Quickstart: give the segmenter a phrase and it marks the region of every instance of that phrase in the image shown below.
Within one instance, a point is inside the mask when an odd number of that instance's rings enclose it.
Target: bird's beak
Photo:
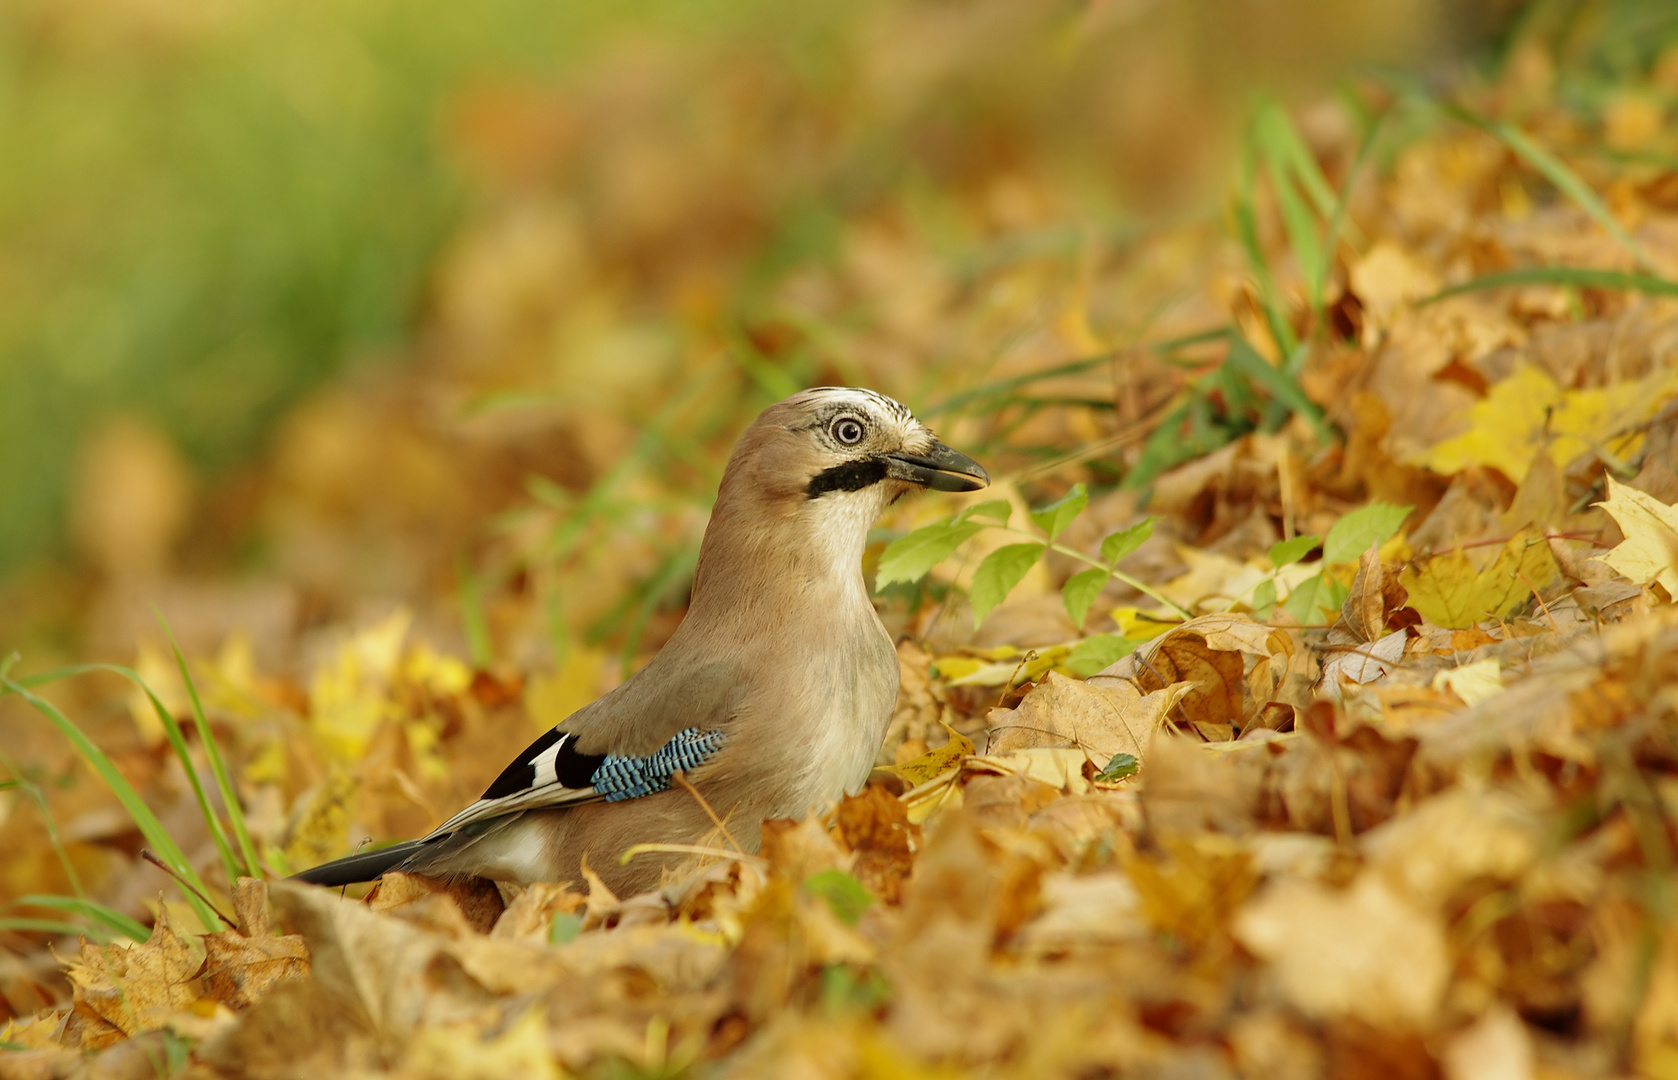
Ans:
[[[940,443],[934,442],[928,454],[919,456],[904,453],[885,456],[888,477],[939,491],[964,492],[975,491],[988,486],[990,479],[985,469],[972,459]]]

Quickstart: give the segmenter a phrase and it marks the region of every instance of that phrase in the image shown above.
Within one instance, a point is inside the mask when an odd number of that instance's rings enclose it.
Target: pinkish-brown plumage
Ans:
[[[689,613],[660,653],[622,686],[566,719],[556,731],[532,746],[481,800],[423,840],[332,863],[299,876],[324,883],[367,879],[392,868],[433,875],[470,874],[511,881],[578,880],[582,858],[617,892],[651,888],[678,855],[640,856],[621,866],[620,853],[638,843],[758,846],[763,819],[800,816],[864,785],[894,706],[898,680],[895,651],[870,601],[859,565],[869,529],[891,500],[918,486],[971,491],[989,480],[974,462],[944,447],[899,404],[865,389],[824,388],[802,392],[767,408],[740,438],[728,464],[700,552]],[[729,839],[720,838],[704,806],[682,787],[605,803],[592,785],[567,786],[555,771],[606,755],[643,759],[690,729],[721,732],[721,750],[684,774],[728,826]]]

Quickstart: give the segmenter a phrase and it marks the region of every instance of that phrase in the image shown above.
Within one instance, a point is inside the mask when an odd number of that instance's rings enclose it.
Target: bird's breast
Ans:
[[[815,661],[810,684],[813,691],[808,710],[809,726],[805,735],[805,767],[788,811],[795,814],[829,803],[843,795],[862,790],[880,748],[896,702],[899,679],[896,651],[870,606],[865,625],[837,640],[826,654]]]

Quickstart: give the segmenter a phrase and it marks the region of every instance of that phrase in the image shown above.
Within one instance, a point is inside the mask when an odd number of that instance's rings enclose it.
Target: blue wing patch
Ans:
[[[637,757],[608,754],[591,777],[591,784],[606,802],[617,802],[644,796],[668,789],[674,772],[691,770],[710,760],[721,747],[724,735],[722,731],[702,731],[695,726],[680,732],[661,748],[650,755]]]

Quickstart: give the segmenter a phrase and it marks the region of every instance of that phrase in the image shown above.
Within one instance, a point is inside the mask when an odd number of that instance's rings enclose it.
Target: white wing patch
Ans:
[[[536,756],[531,762],[534,770],[533,788],[545,787],[557,783],[556,760],[563,747],[573,736],[568,734]]]

